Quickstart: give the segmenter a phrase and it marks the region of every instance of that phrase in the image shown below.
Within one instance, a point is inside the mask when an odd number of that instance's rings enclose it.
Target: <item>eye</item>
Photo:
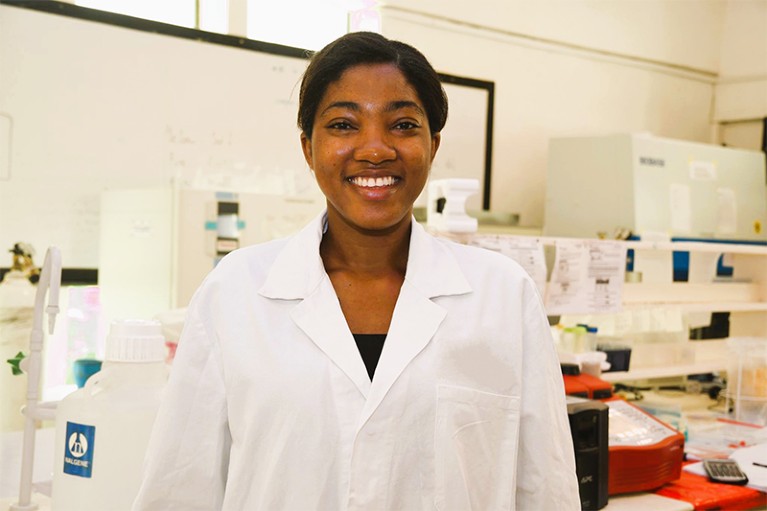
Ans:
[[[348,130],[353,129],[353,128],[352,124],[345,120],[341,120],[337,121],[334,121],[328,124],[328,128],[335,130]]]
[[[404,131],[411,130],[421,127],[418,124],[412,121],[407,120],[403,120],[396,123],[394,126],[395,129]]]

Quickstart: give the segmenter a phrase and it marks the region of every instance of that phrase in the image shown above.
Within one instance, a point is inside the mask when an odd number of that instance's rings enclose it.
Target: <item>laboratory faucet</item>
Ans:
[[[34,320],[30,338],[30,355],[21,362],[21,366],[27,375],[27,383],[26,404],[22,411],[25,416],[19,497],[18,502],[10,506],[9,511],[32,511],[38,509],[38,505],[31,502],[32,484],[32,476],[35,446],[36,424],[38,420],[53,419],[56,411],[40,402],[40,389],[42,365],[42,352],[44,339],[43,316],[48,315],[48,333],[53,334],[56,317],[59,312],[59,294],[61,279],[61,259],[60,250],[56,247],[50,247],[47,251],[38,283],[35,297]],[[46,292],[48,297],[47,308],[45,304]]]

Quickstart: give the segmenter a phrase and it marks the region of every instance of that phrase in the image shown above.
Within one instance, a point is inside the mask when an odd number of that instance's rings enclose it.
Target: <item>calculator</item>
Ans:
[[[730,459],[708,459],[703,461],[703,466],[710,480],[714,482],[739,485],[744,485],[748,483],[748,477],[740,468],[736,460]]]

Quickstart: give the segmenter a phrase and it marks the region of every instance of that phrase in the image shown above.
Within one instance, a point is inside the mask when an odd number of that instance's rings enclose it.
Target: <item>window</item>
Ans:
[[[151,20],[193,28],[196,26],[196,0],[164,0],[160,1],[154,0],[76,0],[75,3],[80,6],[118,13]]]
[[[378,0],[161,0],[75,0],[76,5],[192,28],[221,33],[230,33],[230,12],[246,12],[247,34],[240,34],[252,39],[312,50],[317,50],[332,40],[352,30],[370,30],[380,32],[380,21],[376,7]]]

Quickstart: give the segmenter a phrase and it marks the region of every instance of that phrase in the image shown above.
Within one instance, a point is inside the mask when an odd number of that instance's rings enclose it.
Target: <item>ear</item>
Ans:
[[[435,157],[441,141],[441,134],[442,133],[438,132],[433,135],[432,136],[432,141],[431,158],[430,163],[433,162],[433,161]]]
[[[300,136],[301,145],[304,156],[309,168],[313,170],[313,165],[312,148],[311,141],[303,131]]]

